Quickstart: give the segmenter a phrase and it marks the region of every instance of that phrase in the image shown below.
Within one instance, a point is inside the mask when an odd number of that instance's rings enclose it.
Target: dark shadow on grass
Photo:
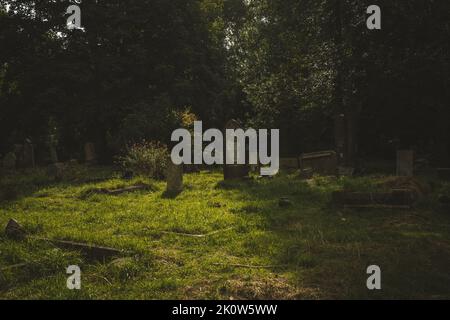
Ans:
[[[63,187],[78,186],[86,184],[106,182],[106,181],[117,178],[115,175],[110,175],[114,168],[104,167],[82,167],[84,171],[71,171],[69,175],[63,179],[54,179],[47,176],[46,170],[43,166],[38,168],[32,169],[18,170],[2,176],[0,180],[0,205],[6,204],[12,201],[18,201],[22,199],[33,195],[42,189],[54,187]]]
[[[244,205],[233,209],[232,213],[247,218],[250,214],[262,221],[255,228],[259,231],[250,237],[242,236],[243,246],[248,249],[248,256],[241,256],[243,264],[247,259],[260,257],[271,266],[284,266],[283,272],[276,268],[270,269],[274,273],[287,272],[293,276],[293,283],[297,283],[307,293],[310,289],[323,298],[429,298],[435,295],[446,297],[450,296],[450,289],[441,284],[449,277],[448,268],[450,261],[444,253],[450,247],[445,240],[428,236],[431,222],[415,225],[419,239],[412,239],[412,227],[404,211],[394,210],[344,210],[331,205],[331,191],[342,186],[341,181],[319,177],[310,183],[288,176],[282,175],[271,180],[261,179],[249,184],[243,181],[222,181],[216,184],[215,188],[230,192],[229,196],[230,202],[243,199]],[[377,295],[371,295],[365,286],[367,266],[374,261],[389,269],[394,276],[390,280],[393,284],[390,288]],[[420,280],[417,287],[412,289],[408,281],[405,265],[413,265],[417,266],[413,273]],[[431,227],[442,236],[445,232],[441,218]],[[278,200],[282,197],[286,197],[292,202],[292,206],[285,208],[278,207]],[[435,246],[437,254],[425,244],[425,240],[444,243],[439,249]],[[431,260],[434,267],[432,274],[427,271],[427,265]],[[412,248],[409,253],[404,247],[406,242]],[[312,298],[306,293],[300,298]],[[443,224],[450,224],[448,216]],[[357,180],[355,183],[365,182]]]

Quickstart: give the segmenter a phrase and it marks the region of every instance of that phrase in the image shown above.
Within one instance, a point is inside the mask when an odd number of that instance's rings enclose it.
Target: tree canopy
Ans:
[[[80,4],[83,30],[68,30],[66,9],[72,1],[44,1],[17,0],[0,2],[0,154],[9,151],[14,144],[28,137],[40,144],[50,135],[57,137],[59,153],[65,158],[76,157],[85,141],[94,141],[100,146],[105,162],[130,142],[145,139],[167,142],[173,129],[181,125],[183,113],[191,112],[208,125],[220,128],[230,118],[240,118],[250,126],[279,128],[281,133],[281,152],[285,155],[334,147],[333,118],[340,113],[348,115],[351,122],[349,133],[355,144],[355,154],[385,156],[392,144],[415,148],[424,153],[436,154],[439,149],[448,156],[450,136],[449,117],[449,47],[450,29],[448,17],[450,5],[446,0],[412,1],[395,1],[379,0],[377,4],[382,8],[382,30],[368,30],[366,25],[368,1],[350,0],[131,0],[85,1]]]

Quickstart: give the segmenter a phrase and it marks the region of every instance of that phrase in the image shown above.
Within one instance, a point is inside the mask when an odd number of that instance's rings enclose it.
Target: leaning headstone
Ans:
[[[307,168],[312,168],[314,172],[319,174],[326,175],[337,175],[337,170],[338,158],[336,152],[332,151],[323,151],[319,152],[302,154],[299,159],[300,165],[300,169],[303,170]]]
[[[3,159],[3,168],[7,170],[13,170],[16,168],[16,164],[17,160],[16,156],[14,152],[8,152]]]
[[[245,164],[243,165],[239,164],[226,164],[227,153],[233,151],[225,149],[224,160],[225,164],[223,166],[224,180],[242,179],[248,176],[250,171],[250,166]],[[242,129],[242,124],[238,121],[233,119],[227,122],[225,126],[225,134],[227,129],[231,129],[235,130],[238,129]],[[235,142],[234,147],[235,163],[237,162],[237,151],[238,147]]]
[[[411,150],[398,150],[397,153],[397,176],[413,176],[414,170],[414,152]]]
[[[97,160],[97,158],[95,150],[95,146],[93,143],[89,142],[87,143],[86,143],[84,147],[85,155],[85,161],[89,164],[95,164]]]
[[[175,194],[180,193],[183,189],[183,166],[181,165],[177,165],[173,164],[171,160],[169,159],[166,172],[167,185],[166,192],[169,194]]]

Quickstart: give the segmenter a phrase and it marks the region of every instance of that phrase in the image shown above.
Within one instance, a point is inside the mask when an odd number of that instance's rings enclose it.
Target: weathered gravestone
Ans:
[[[413,176],[414,170],[414,152],[411,150],[398,150],[397,153],[397,176]]]
[[[3,159],[3,168],[7,170],[14,170],[16,167],[16,163],[17,159],[15,153],[13,152],[8,152]]]
[[[95,146],[93,143],[89,142],[87,143],[86,143],[84,147],[85,155],[85,159],[86,163],[91,164],[95,164],[97,160],[97,156],[95,150]]]
[[[301,169],[304,170],[308,168],[312,168],[315,173],[326,175],[337,175],[337,166],[338,162],[337,155],[335,151],[322,151],[318,152],[303,154],[299,159]]]
[[[233,150],[228,150],[228,146],[225,147],[224,162],[223,168],[224,176],[224,180],[242,179],[248,176],[250,171],[250,166],[247,164],[226,164],[227,154],[229,152],[233,152]],[[235,130],[238,129],[242,129],[242,124],[238,121],[233,119],[228,121],[225,127],[225,134],[227,129],[231,129]],[[234,147],[234,163],[237,163],[237,156],[238,144],[235,140]],[[226,137],[226,133],[224,136]]]
[[[180,193],[183,189],[183,166],[181,165],[175,165],[169,158],[166,173],[167,185],[166,192],[169,194],[176,194]]]

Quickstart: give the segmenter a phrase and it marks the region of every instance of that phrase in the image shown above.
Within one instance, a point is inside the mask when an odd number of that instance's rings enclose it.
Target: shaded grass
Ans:
[[[407,298],[450,298],[450,215],[436,208],[436,195],[447,191],[449,186],[437,183],[432,195],[412,210],[338,210],[329,205],[331,192],[343,188],[354,190],[374,190],[380,177],[340,178],[318,177],[308,181],[298,180],[294,174],[267,179],[238,182],[223,182],[221,172],[204,172],[185,175],[185,190],[175,197],[165,197],[165,183],[142,178],[124,181],[107,168],[80,168],[72,178],[61,182],[48,181],[40,171],[8,177],[0,185],[13,185],[18,193],[15,200],[7,200],[0,203],[0,225],[5,226],[9,218],[15,218],[23,224],[29,233],[42,237],[62,239],[114,247],[132,252],[130,258],[112,263],[95,263],[87,261],[79,253],[58,249],[47,243],[29,239],[21,242],[8,241],[0,230],[0,267],[28,262],[26,267],[9,270],[0,274],[0,298],[7,299],[226,299],[300,299],[363,298],[372,299]],[[374,263],[381,267],[383,290],[375,292],[366,289],[366,267]],[[71,291],[66,288],[66,267],[75,264],[82,268],[82,291]],[[113,189],[137,184],[147,183],[153,188],[115,196],[88,192],[98,188]],[[279,208],[279,197],[286,197],[294,204],[290,208]],[[221,230],[228,230],[200,238],[187,237],[181,234],[207,234]],[[240,268],[232,265],[255,265],[280,266],[271,268]]]

